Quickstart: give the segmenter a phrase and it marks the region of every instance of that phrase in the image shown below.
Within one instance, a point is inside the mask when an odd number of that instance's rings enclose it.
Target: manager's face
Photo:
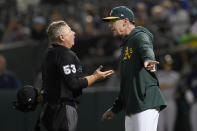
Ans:
[[[109,23],[109,27],[110,27],[112,31],[114,36],[120,37],[124,37],[125,35],[125,30],[124,19],[121,19],[117,20],[111,20]]]

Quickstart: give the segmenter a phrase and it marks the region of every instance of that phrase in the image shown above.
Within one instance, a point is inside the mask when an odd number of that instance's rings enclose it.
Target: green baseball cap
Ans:
[[[106,22],[108,22],[112,20],[121,19],[127,18],[130,20],[128,21],[134,22],[134,15],[133,11],[132,11],[128,8],[124,6],[120,6],[113,8],[110,13],[110,16],[108,17],[103,18],[102,20]]]

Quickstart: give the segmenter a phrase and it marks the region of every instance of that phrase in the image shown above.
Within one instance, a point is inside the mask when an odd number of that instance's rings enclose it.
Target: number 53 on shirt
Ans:
[[[76,73],[76,68],[74,64],[69,64],[71,65],[67,65],[63,66],[64,73],[67,75],[71,74],[72,73]]]

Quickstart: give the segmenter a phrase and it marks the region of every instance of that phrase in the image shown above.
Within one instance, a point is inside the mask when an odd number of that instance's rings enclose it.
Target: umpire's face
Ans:
[[[75,32],[71,30],[71,28],[67,25],[62,27],[64,31],[62,33],[60,36],[60,39],[63,44],[68,48],[70,48],[74,45],[75,33]]]

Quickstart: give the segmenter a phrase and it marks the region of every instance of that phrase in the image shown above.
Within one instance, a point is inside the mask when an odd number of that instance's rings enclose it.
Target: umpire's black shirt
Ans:
[[[77,103],[79,103],[79,97],[80,97],[82,93],[82,89],[88,86],[88,82],[86,78],[82,78],[82,67],[78,58],[75,53],[68,48],[65,47],[60,45],[54,44],[52,44],[52,45],[47,51],[44,58],[42,67],[42,71],[43,87],[45,91],[46,95],[46,100],[49,102],[55,102],[59,100],[60,99],[62,99],[66,101],[73,101]]]

